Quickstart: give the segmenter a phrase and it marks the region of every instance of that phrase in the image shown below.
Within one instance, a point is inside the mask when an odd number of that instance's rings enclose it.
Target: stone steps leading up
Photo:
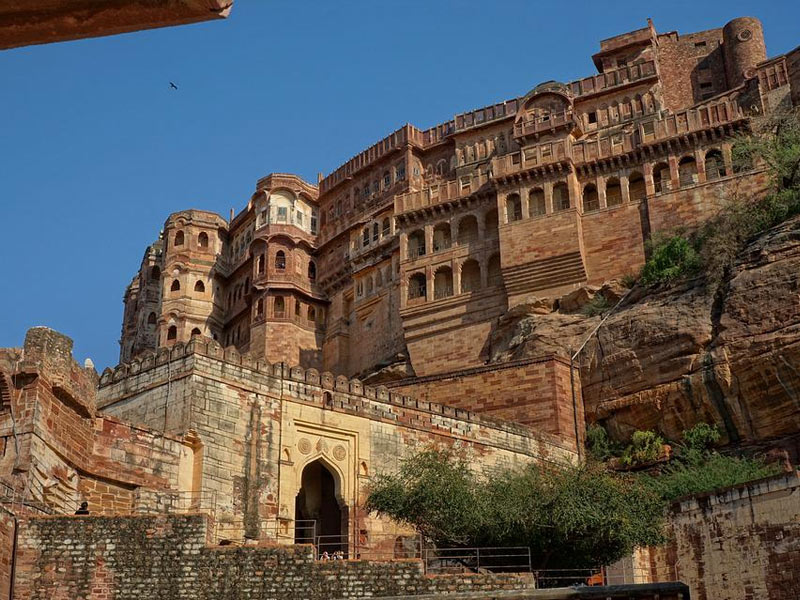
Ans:
[[[574,283],[578,283],[586,280],[586,274],[580,251],[547,258],[516,266],[503,270],[504,281],[508,295],[514,295],[557,287]]]

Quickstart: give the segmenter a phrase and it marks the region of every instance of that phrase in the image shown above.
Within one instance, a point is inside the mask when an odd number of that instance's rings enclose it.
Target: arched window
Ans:
[[[285,315],[285,301],[283,296],[276,296],[274,299],[273,312],[275,317],[279,318],[283,318]]]
[[[382,235],[385,237],[389,235],[390,235],[390,222],[389,218],[385,218],[382,223]]]
[[[284,251],[280,250],[276,253],[275,260],[275,266],[276,270],[285,270],[286,266],[286,257]]]
[[[307,311],[307,320],[312,323],[316,321],[316,311],[315,307],[309,305]]]
[[[158,266],[153,266],[150,271],[150,280],[153,281],[159,281],[160,279],[161,274],[160,270]]]
[[[178,291],[181,289],[180,283],[178,279],[176,279],[172,282],[170,290],[173,292]]]
[[[194,289],[195,292],[204,293],[205,291],[205,286],[203,282],[198,280],[195,284]]]
[[[424,273],[415,273],[409,278],[408,293],[408,300],[425,299],[426,297],[426,279]]]
[[[440,299],[453,296],[453,278],[452,269],[446,265],[437,269],[434,275],[434,299]]]
[[[583,209],[585,213],[599,209],[599,196],[595,185],[590,183],[585,186],[583,192]]]
[[[177,327],[173,325],[168,328],[167,336],[167,340],[175,340],[177,337]]]
[[[315,281],[316,279],[317,272],[316,271],[316,265],[314,261],[309,261],[307,273],[310,281]]]
[[[208,248],[209,244],[209,240],[208,236],[206,232],[201,232],[198,237],[198,244],[200,248]]]
[[[434,227],[433,234],[433,248],[434,252],[442,251],[451,247],[451,229],[449,223],[439,223]]]
[[[257,273],[262,275],[265,271],[265,258],[264,254],[260,254],[258,257],[257,262]]]
[[[373,280],[371,276],[370,276],[366,278],[366,294],[370,296],[373,292]]]
[[[488,284],[491,286],[498,286],[502,283],[500,254],[494,254],[489,258],[487,270],[488,280]]]
[[[606,181],[606,203],[608,207],[617,206],[622,204],[622,190],[619,179],[613,176]]]
[[[467,215],[460,220],[458,227],[458,243],[461,245],[466,245],[477,240],[479,233],[477,218],[473,215]]]
[[[655,193],[661,193],[670,190],[670,173],[669,166],[665,163],[662,162],[657,164],[653,168],[653,180]]]
[[[376,270],[375,280],[375,284],[376,288],[380,288],[383,284],[383,277],[380,269]]]
[[[679,162],[679,178],[681,187],[689,186],[697,183],[697,166],[695,158],[692,156],[685,156]]]
[[[642,174],[638,171],[634,171],[628,176],[629,196],[630,201],[640,201],[645,199],[646,195],[646,188],[645,181]]]
[[[468,259],[463,264],[461,268],[461,292],[464,293],[475,291],[481,288],[481,271],[479,263],[473,259]]]
[[[174,246],[182,246],[184,243],[184,233],[182,230],[178,230],[175,234],[174,239]]]
[[[570,208],[570,203],[569,192],[566,183],[560,182],[553,186],[553,210],[556,211],[566,210]]]
[[[426,254],[425,241],[425,233],[421,230],[416,230],[409,235],[408,240],[408,257],[412,259]]]
[[[377,242],[379,238],[379,225],[376,221],[373,225],[372,234],[372,240],[373,242]]]
[[[193,328],[191,334],[192,337],[202,335],[202,333],[200,329],[198,328]]]
[[[726,171],[722,154],[718,149],[712,149],[707,152],[705,156],[705,165],[706,177],[709,182],[726,176]]]
[[[264,300],[261,298],[259,298],[256,304],[256,315],[260,317],[264,314]]]
[[[151,325],[155,325],[157,322],[157,317],[155,312],[151,312],[148,316],[147,324]]]
[[[497,235],[499,223],[498,218],[498,212],[497,208],[492,208],[485,213],[484,222],[484,230],[486,236],[493,236],[493,237]]]
[[[546,208],[544,192],[540,187],[530,191],[529,198],[529,212],[531,217],[546,215]]]
[[[522,211],[521,200],[518,194],[511,194],[506,199],[506,205],[507,221],[511,222],[523,219],[522,218]]]

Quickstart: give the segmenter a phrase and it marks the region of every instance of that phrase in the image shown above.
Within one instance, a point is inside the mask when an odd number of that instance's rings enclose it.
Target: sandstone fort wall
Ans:
[[[354,598],[404,594],[443,594],[457,592],[533,588],[531,576],[511,574],[446,575],[426,576],[419,560],[383,561],[315,561],[311,546],[276,547],[262,546],[232,547],[208,546],[209,523],[203,514],[153,517],[48,517],[23,519],[20,530],[18,568],[14,599],[85,600],[107,597],[119,600],[149,598],[164,600],[289,600],[293,599],[322,600],[338,597]]]

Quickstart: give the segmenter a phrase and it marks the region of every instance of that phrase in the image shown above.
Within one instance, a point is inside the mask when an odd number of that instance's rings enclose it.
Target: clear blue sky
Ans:
[[[0,346],[21,345],[27,327],[46,324],[73,337],[78,360],[91,356],[99,370],[117,363],[123,292],[169,212],[196,207],[226,214],[245,205],[258,178],[272,171],[295,172],[312,182],[406,121],[424,129],[464,111],[518,95],[547,79],[569,80],[594,73],[591,59],[600,39],[644,26],[649,15],[659,31],[695,31],[717,27],[736,16],[755,15],[763,21],[770,57],[800,45],[800,2],[566,2],[439,0],[333,2],[288,0],[237,0],[229,20],[0,52],[0,233],[4,258],[0,283]]]

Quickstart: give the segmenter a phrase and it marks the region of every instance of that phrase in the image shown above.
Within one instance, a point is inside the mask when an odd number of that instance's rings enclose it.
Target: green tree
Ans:
[[[438,546],[526,546],[530,548],[536,568],[582,568],[608,564],[630,553],[635,546],[662,542],[663,509],[659,496],[633,477],[614,475],[597,463],[543,467],[533,463],[521,468],[495,473],[489,478],[478,476],[469,469],[466,461],[449,452],[427,450],[403,460],[398,474],[380,476],[372,481],[366,509],[414,527]]]

